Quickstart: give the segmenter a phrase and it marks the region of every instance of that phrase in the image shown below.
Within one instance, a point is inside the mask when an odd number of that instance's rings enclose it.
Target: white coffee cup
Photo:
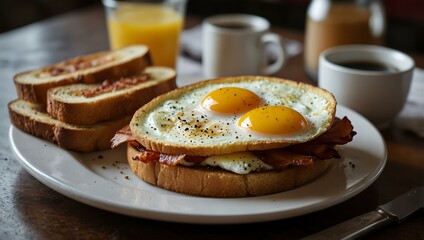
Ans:
[[[269,75],[274,73],[281,69],[285,63],[286,57],[283,43],[279,35],[269,32],[270,24],[266,19],[258,16],[243,14],[227,14],[213,16],[205,19],[202,25],[203,31],[203,53],[202,57],[204,76],[210,78],[223,77],[253,74]],[[275,44],[275,52],[276,58],[275,62],[271,64],[267,64],[267,58],[265,49],[267,44]]]
[[[396,50],[384,47],[372,45],[345,45],[329,49],[320,54],[319,62],[318,83],[319,86],[331,92],[335,97],[338,103],[348,107],[358,112],[367,118],[380,129],[387,127],[404,106],[409,90],[415,64],[412,58],[405,54]]]

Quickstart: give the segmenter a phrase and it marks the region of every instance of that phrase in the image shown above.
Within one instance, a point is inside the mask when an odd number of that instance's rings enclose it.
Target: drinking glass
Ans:
[[[177,59],[179,52],[179,42],[181,31],[183,27],[186,0],[151,0],[127,1],[103,0],[103,4],[105,8],[107,21],[110,46],[112,50],[135,44],[147,45],[152,56],[154,65],[171,67],[175,68]]]

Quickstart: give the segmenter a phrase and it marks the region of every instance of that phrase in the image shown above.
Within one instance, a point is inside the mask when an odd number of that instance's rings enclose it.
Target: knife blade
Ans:
[[[332,239],[356,239],[370,232],[391,224],[402,222],[419,210],[424,208],[424,187],[417,187],[404,194],[397,197],[393,200],[383,205],[379,206],[373,211],[354,218],[341,223],[303,239],[307,240]]]

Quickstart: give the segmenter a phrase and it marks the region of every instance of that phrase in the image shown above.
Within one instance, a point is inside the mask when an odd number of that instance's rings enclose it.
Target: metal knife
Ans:
[[[390,224],[402,222],[415,212],[424,208],[424,187],[417,187],[385,204],[377,207],[377,209],[373,211],[354,218],[341,223],[303,239],[307,240],[332,239],[355,239],[377,229],[381,228]]]

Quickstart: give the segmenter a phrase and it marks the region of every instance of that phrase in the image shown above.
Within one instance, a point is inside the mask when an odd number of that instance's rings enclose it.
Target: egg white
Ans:
[[[200,163],[186,162],[188,161],[182,160],[177,164],[190,167],[195,166],[205,166],[216,167],[239,174],[247,174],[253,172],[261,171],[266,170],[272,170],[273,168],[272,166],[267,164],[251,152],[238,152],[234,153],[220,155],[216,155],[210,156],[206,158]]]

